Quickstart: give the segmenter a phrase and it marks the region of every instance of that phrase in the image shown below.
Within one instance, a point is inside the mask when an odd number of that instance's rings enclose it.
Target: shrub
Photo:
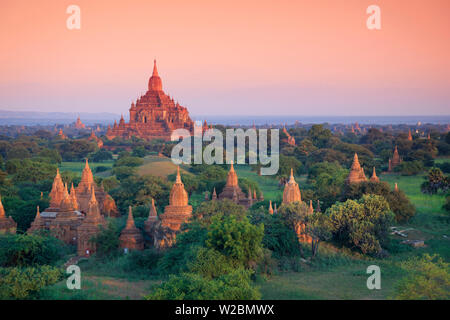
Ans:
[[[450,265],[437,255],[431,255],[426,254],[421,257],[415,257],[405,262],[400,266],[410,274],[397,283],[396,292],[394,298],[402,300],[421,300],[425,299],[430,300],[446,300],[450,299]]]
[[[262,241],[264,233],[264,225],[255,226],[251,224],[246,217],[239,220],[234,215],[226,216],[217,215],[212,218],[212,222],[208,229],[208,233],[205,243],[208,248],[212,248],[231,258],[236,260],[244,266],[248,266],[255,265],[262,255]]]
[[[124,267],[126,272],[150,272],[157,269],[158,260],[161,258],[161,253],[155,250],[151,250],[137,251],[131,251],[127,256],[127,262]]]
[[[56,283],[62,279],[62,271],[57,268],[49,266],[36,266],[38,267],[18,268],[20,267],[8,268],[0,268],[0,299],[24,299],[32,297],[37,297],[41,289],[49,285]]]
[[[96,249],[96,257],[102,259],[106,259],[114,256],[118,254],[119,240],[120,232],[118,227],[113,223],[109,223],[106,228],[100,225],[100,232],[91,239],[92,242],[95,243]]]
[[[395,216],[390,212],[388,203],[383,197],[375,195],[365,195],[359,201],[349,200],[343,203],[338,203],[329,208],[326,213],[330,218],[331,230],[334,240],[351,248],[358,248],[363,254],[379,254],[381,251],[381,245],[387,240],[388,228]]]
[[[149,300],[251,300],[260,299],[260,295],[259,291],[251,286],[250,277],[252,273],[250,270],[237,269],[231,273],[222,276],[212,280],[204,277],[202,275],[193,273],[184,273],[180,275],[172,275],[167,282],[164,283],[145,298]]]
[[[408,198],[402,190],[394,191],[396,190],[391,190],[389,184],[385,182],[372,182],[368,181],[355,184],[346,185],[342,198],[342,200],[353,199],[360,199],[363,195],[368,194],[378,195],[384,197],[388,201],[390,209],[395,214],[396,222],[407,222],[415,213],[415,208]]]
[[[39,265],[52,265],[62,258],[67,251],[67,248],[62,241],[52,237],[47,237],[36,235],[28,235],[21,234],[17,235],[4,235],[0,236],[0,266],[5,267],[21,267]]]

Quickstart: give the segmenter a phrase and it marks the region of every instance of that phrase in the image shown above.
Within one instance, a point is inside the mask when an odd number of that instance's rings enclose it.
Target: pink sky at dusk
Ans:
[[[7,110],[107,112],[127,114],[131,102],[145,92],[155,57],[164,90],[189,109],[191,114],[218,115],[427,115],[450,115],[450,0],[362,0],[248,1],[146,0],[112,1],[90,0],[43,0],[37,1],[15,0],[0,0],[0,109]],[[81,9],[81,30],[67,30],[66,25],[66,7],[76,3]],[[380,6],[382,30],[368,30],[366,8],[373,4]]]

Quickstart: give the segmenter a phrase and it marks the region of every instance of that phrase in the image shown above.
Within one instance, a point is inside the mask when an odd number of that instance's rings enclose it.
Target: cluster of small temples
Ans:
[[[259,200],[256,197],[256,190],[253,190],[253,194],[251,188],[249,186],[247,195],[243,192],[238,183],[238,177],[233,165],[232,163],[227,176],[226,183],[222,191],[218,197],[219,200],[228,199],[232,201],[237,204],[244,206],[245,208],[249,208],[251,206],[255,203],[263,200],[262,192]],[[215,188],[212,193],[212,199],[218,199]]]
[[[102,226],[106,225],[106,218],[120,216],[113,199],[103,188],[95,183],[88,161],[86,161],[81,180],[77,187],[69,186],[64,183],[58,169],[54,179],[50,195],[50,206],[42,212],[37,208],[35,218],[27,232],[32,233],[47,229],[53,235],[66,243],[77,246],[77,252],[79,256],[89,256],[97,251],[92,238],[100,232]],[[158,215],[154,199],[152,199],[148,217],[144,223],[143,231],[136,227],[133,216],[131,207],[129,207],[126,225],[119,237],[120,248],[126,252],[133,250],[143,250],[145,245],[144,240],[145,235],[150,239],[151,245],[157,248],[163,248],[172,246],[176,239],[176,235],[182,231],[182,224],[188,222],[192,216],[193,209],[189,202],[189,198],[181,178],[180,170],[178,166],[175,181],[172,187],[169,198],[169,204],[164,208],[164,212]],[[227,199],[248,208],[257,202],[265,200],[262,193],[258,199],[256,191],[249,188],[246,195],[239,185],[239,180],[233,164],[231,164],[223,190],[217,195],[215,187],[212,192],[212,197],[206,196],[205,201],[219,201]],[[281,207],[293,204],[302,204],[308,215],[320,210],[320,204],[318,200],[315,210],[311,199],[308,206],[303,202],[300,188],[295,179],[293,169],[291,169],[290,177],[284,186]],[[379,179],[374,168],[369,180],[365,175],[356,152],[346,182],[352,184],[368,181],[378,183]],[[0,233],[15,233],[17,225],[11,217],[7,217],[0,198]],[[306,222],[299,223],[295,228],[299,241],[308,243],[313,240],[306,232]],[[278,214],[278,208],[270,200],[268,214]],[[399,191],[396,183],[394,191]]]
[[[163,92],[162,81],[159,76],[155,59],[153,71],[148,83],[148,91],[134,102],[132,102],[129,111],[130,120],[127,124],[122,116],[118,124],[115,122],[112,128],[109,125],[106,135],[107,139],[113,139],[117,137],[126,138],[130,138],[134,136],[145,139],[160,139],[169,140],[173,130],[181,128],[186,129],[193,133],[194,124],[189,115],[187,108],[182,106],[171,97]]]
[[[69,191],[68,185],[64,183],[58,169],[52,185],[49,207],[41,213],[38,207],[35,219],[28,230],[28,232],[38,232],[41,230],[48,230],[52,235],[68,244],[77,245],[79,255],[89,255],[96,251],[90,242],[91,236],[97,233],[100,225],[105,225],[105,217],[116,217],[120,216],[113,198],[100,186],[95,183],[93,175],[87,160],[83,170],[81,180],[76,189],[72,183]]]

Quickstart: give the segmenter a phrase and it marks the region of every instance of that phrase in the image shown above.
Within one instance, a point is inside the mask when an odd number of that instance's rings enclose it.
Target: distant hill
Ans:
[[[72,112],[68,113],[62,112],[45,112],[23,111],[18,111],[0,110],[0,125],[35,125],[39,124],[43,125],[64,124],[69,124],[75,122],[78,116],[79,116],[82,122],[87,125],[100,124],[110,124],[120,119],[120,115],[111,113],[96,113],[78,112],[80,113]]]

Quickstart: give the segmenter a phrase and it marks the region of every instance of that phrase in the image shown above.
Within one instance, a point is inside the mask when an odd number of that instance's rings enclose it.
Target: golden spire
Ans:
[[[274,212],[273,208],[272,207],[272,202],[270,199],[269,204],[269,214],[273,214]]]
[[[182,182],[180,174],[180,169],[178,165],[177,167],[177,174],[175,183],[182,183]]]
[[[226,186],[232,186],[230,187],[238,186],[238,178],[236,172],[235,172],[233,163],[232,161],[230,169],[227,176]]]
[[[395,191],[399,191],[397,182],[395,182],[395,186],[394,189]]]
[[[135,225],[132,212],[132,208],[133,207],[129,206],[129,211],[127,220],[125,229],[134,229],[135,227]]]
[[[149,217],[154,217],[156,216],[157,218],[157,211],[154,200],[152,197],[152,202],[150,210]]]
[[[375,182],[379,182],[379,179],[376,174],[376,170],[375,167],[373,167],[373,171],[372,176],[370,179],[370,181]]]
[[[154,59],[154,65],[153,69],[152,76],[159,76],[158,74],[156,62],[156,59]]]
[[[91,189],[91,197],[89,202],[90,206],[92,204],[97,204],[97,202],[95,194],[94,186],[92,186]]]
[[[311,215],[314,211],[312,203],[312,200],[310,200],[309,208],[309,212]]]
[[[290,177],[288,184],[289,183],[295,183],[295,180],[293,172],[293,168],[291,168]]]

